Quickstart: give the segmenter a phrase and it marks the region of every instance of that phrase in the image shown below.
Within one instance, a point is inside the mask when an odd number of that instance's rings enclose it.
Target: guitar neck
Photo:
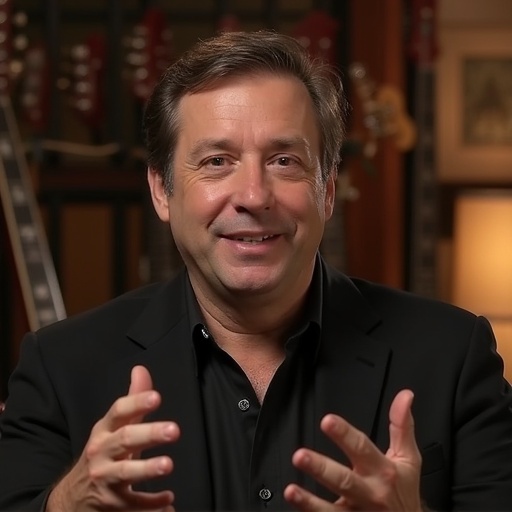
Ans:
[[[435,14],[436,0],[413,0],[412,7],[413,30],[411,40],[411,54],[415,61],[415,90],[414,99],[415,117],[418,129],[417,143],[413,155],[412,203],[410,237],[410,264],[409,287],[413,292],[430,297],[437,297],[437,266],[436,262],[437,238],[437,189],[435,165],[435,136],[434,129],[435,79],[433,62],[437,51],[436,36],[436,18]]]
[[[49,249],[35,195],[31,187],[30,178],[19,135],[16,120],[8,96],[4,94],[0,96],[0,195],[6,221],[30,328],[34,330],[64,318],[66,314],[55,270]]]
[[[435,78],[432,69],[425,68],[417,71],[416,102],[415,110],[418,127],[418,134],[417,143],[413,153],[414,168],[413,172],[412,195],[413,209],[411,213],[411,250],[410,287],[411,291],[427,297],[437,297],[437,267],[436,262],[437,240],[437,189],[435,167],[434,128],[433,124],[434,114],[434,88]]]

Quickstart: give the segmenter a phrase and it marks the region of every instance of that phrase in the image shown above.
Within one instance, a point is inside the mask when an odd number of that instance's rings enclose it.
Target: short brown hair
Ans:
[[[147,103],[144,115],[144,131],[148,157],[148,167],[162,175],[167,194],[172,194],[173,173],[172,166],[179,129],[179,102],[184,95],[215,87],[217,82],[228,77],[236,77],[259,73],[268,73],[298,78],[306,87],[312,100],[317,115],[322,145],[322,176],[325,181],[332,172],[336,173],[340,162],[345,126],[346,101],[340,78],[333,69],[321,62],[310,58],[307,52],[294,38],[271,31],[263,30],[256,32],[230,32],[199,42],[168,68],[159,81]]]

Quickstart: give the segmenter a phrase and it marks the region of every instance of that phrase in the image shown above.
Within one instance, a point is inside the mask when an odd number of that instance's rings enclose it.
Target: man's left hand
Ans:
[[[299,486],[295,484],[288,485],[284,492],[284,497],[292,506],[301,511],[377,510],[418,512],[422,510],[419,488],[421,465],[421,457],[414,437],[414,423],[411,411],[413,393],[408,390],[402,390],[396,396],[390,408],[390,447],[384,455],[363,432],[359,431],[342,418],[332,414],[326,415],[321,422],[321,429],[349,458],[352,468],[343,465],[321,454],[302,447],[293,454],[292,462],[297,468],[309,474],[322,485],[339,497],[334,503],[329,503]]]

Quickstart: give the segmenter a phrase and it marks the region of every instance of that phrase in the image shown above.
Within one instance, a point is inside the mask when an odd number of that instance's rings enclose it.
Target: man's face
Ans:
[[[260,75],[223,81],[213,89],[184,96],[180,104],[180,128],[174,161],[174,186],[172,196],[165,197],[161,182],[153,172],[148,173],[155,207],[161,219],[169,222],[177,245],[187,266],[195,291],[210,297],[244,297],[257,294],[270,298],[297,297],[297,293],[303,293],[310,281],[316,252],[322,236],[325,220],[331,216],[334,193],[334,178],[322,182],[320,163],[320,139],[312,103],[304,85],[295,78]]]

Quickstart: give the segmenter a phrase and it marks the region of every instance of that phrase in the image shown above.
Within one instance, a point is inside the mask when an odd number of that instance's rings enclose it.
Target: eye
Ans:
[[[276,163],[281,166],[288,166],[293,163],[293,162],[290,157],[283,156],[276,159]]]
[[[211,157],[207,162],[207,164],[212,166],[217,167],[223,166],[226,162],[225,158],[223,157]]]
[[[273,158],[269,163],[272,166],[279,169],[290,169],[296,168],[301,166],[300,161],[296,157],[288,155],[280,155]]]

